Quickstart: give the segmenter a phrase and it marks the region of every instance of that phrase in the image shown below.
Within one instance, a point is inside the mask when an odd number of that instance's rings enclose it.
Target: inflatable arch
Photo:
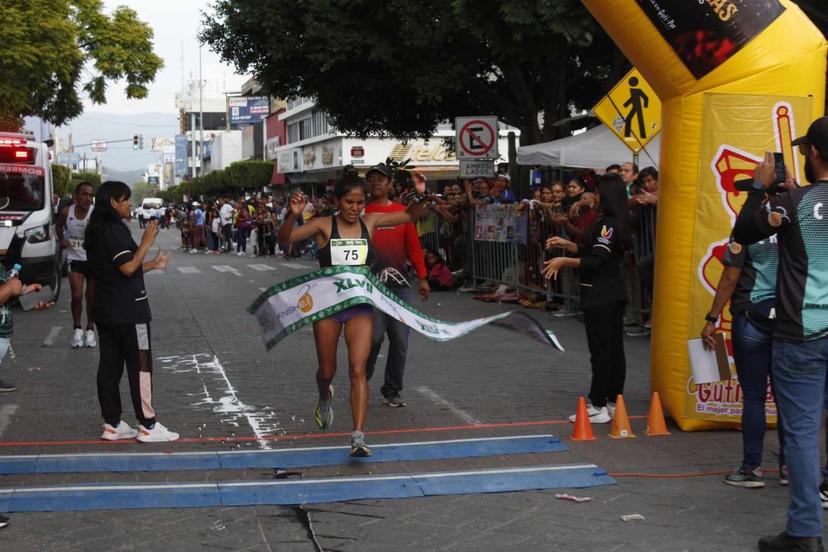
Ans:
[[[659,212],[657,226],[656,268],[651,373],[653,389],[659,392],[669,413],[683,430],[707,429],[737,424],[741,411],[741,396],[736,380],[696,385],[689,365],[687,340],[699,335],[722,269],[719,261],[736,215],[745,197],[733,188],[733,181],[752,176],[752,168],[766,151],[783,151],[787,165],[801,175],[800,161],[790,143],[795,135],[803,134],[812,120],[823,114],[828,43],[809,19],[790,0],[583,0],[586,6],[654,89],[663,102]],[[722,323],[725,330],[729,330],[729,315],[726,311]],[[768,402],[768,412],[773,414],[773,404]]]

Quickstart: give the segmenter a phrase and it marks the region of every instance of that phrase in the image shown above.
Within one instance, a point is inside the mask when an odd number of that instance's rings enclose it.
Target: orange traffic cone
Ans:
[[[628,438],[634,438],[636,437],[631,428],[624,401],[622,395],[618,395],[617,400],[615,414],[612,421],[611,431],[609,435],[610,437],[615,439]]]
[[[667,430],[663,410],[658,392],[653,392],[650,409],[648,415],[648,423],[647,428],[644,433],[649,436],[659,436],[670,435],[670,432]]]
[[[588,441],[596,439],[592,431],[586,406],[586,401],[584,397],[579,397],[576,413],[576,417],[572,434],[571,439],[575,441]]]

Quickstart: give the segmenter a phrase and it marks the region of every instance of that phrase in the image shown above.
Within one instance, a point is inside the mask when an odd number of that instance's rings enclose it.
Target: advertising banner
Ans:
[[[232,125],[259,123],[265,120],[269,114],[270,108],[268,96],[232,96],[228,98],[228,105],[227,110],[229,123]]]
[[[518,211],[517,205],[489,205],[485,206],[476,206],[475,211],[475,241],[490,241],[504,243],[514,243],[527,244],[527,214],[525,210]]]
[[[785,8],[776,0],[706,0],[674,2],[667,0],[637,0],[640,7],[686,66],[698,80],[725,62],[781,15]]]
[[[739,95],[735,94],[707,94],[704,102],[701,149],[699,164],[699,192],[693,240],[694,245],[693,260],[697,275],[692,284],[687,339],[698,338],[706,315],[710,308],[723,268],[721,261],[727,247],[730,232],[747,194],[735,190],[734,181],[752,178],[755,165],[762,160],[766,151],[783,152],[786,164],[797,181],[802,183],[801,159],[790,142],[808,128],[812,112],[812,99],[804,97]],[[711,421],[739,422],[742,409],[741,389],[737,381],[735,368],[731,366],[732,377],[722,381],[698,385],[693,380],[691,370],[686,375],[685,415],[689,418]],[[719,328],[726,333],[726,344],[732,360],[731,317],[729,310],[724,309]],[[776,414],[771,389],[768,385],[766,413],[772,417]]]
[[[181,177],[186,176],[188,169],[188,145],[186,135],[180,134],[175,136],[175,177]]]

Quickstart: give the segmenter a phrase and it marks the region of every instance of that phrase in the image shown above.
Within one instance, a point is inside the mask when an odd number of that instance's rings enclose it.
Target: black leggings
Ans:
[[[138,422],[146,428],[151,429],[155,423],[155,412],[152,406],[152,357],[150,343],[150,324],[122,324],[98,323],[100,359],[97,377],[98,396],[104,421],[114,427],[120,423],[122,411],[119,384],[126,364],[127,375],[134,412]]]
[[[616,402],[616,396],[623,393],[626,371],[623,337],[623,322],[626,300],[619,300],[614,302],[596,306],[582,307],[586,331],[592,371],[592,379],[589,397],[594,406],[603,407],[608,402]]]

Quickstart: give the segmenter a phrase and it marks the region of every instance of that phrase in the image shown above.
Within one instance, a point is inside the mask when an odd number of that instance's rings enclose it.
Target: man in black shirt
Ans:
[[[822,551],[822,509],[818,487],[820,479],[819,452],[819,437],[828,368],[828,220],[824,220],[828,212],[828,117],[823,117],[811,124],[806,135],[792,142],[806,158],[805,175],[811,186],[793,189],[771,196],[768,209],[760,208],[763,196],[776,182],[773,154],[768,153],[756,169],[753,188],[740,213],[733,231],[733,238],[746,246],[777,233],[780,257],[776,292],[773,367],[778,403],[786,442],[785,451],[788,463],[791,500],[785,532],[773,537],[763,537],[759,542],[759,551]]]

